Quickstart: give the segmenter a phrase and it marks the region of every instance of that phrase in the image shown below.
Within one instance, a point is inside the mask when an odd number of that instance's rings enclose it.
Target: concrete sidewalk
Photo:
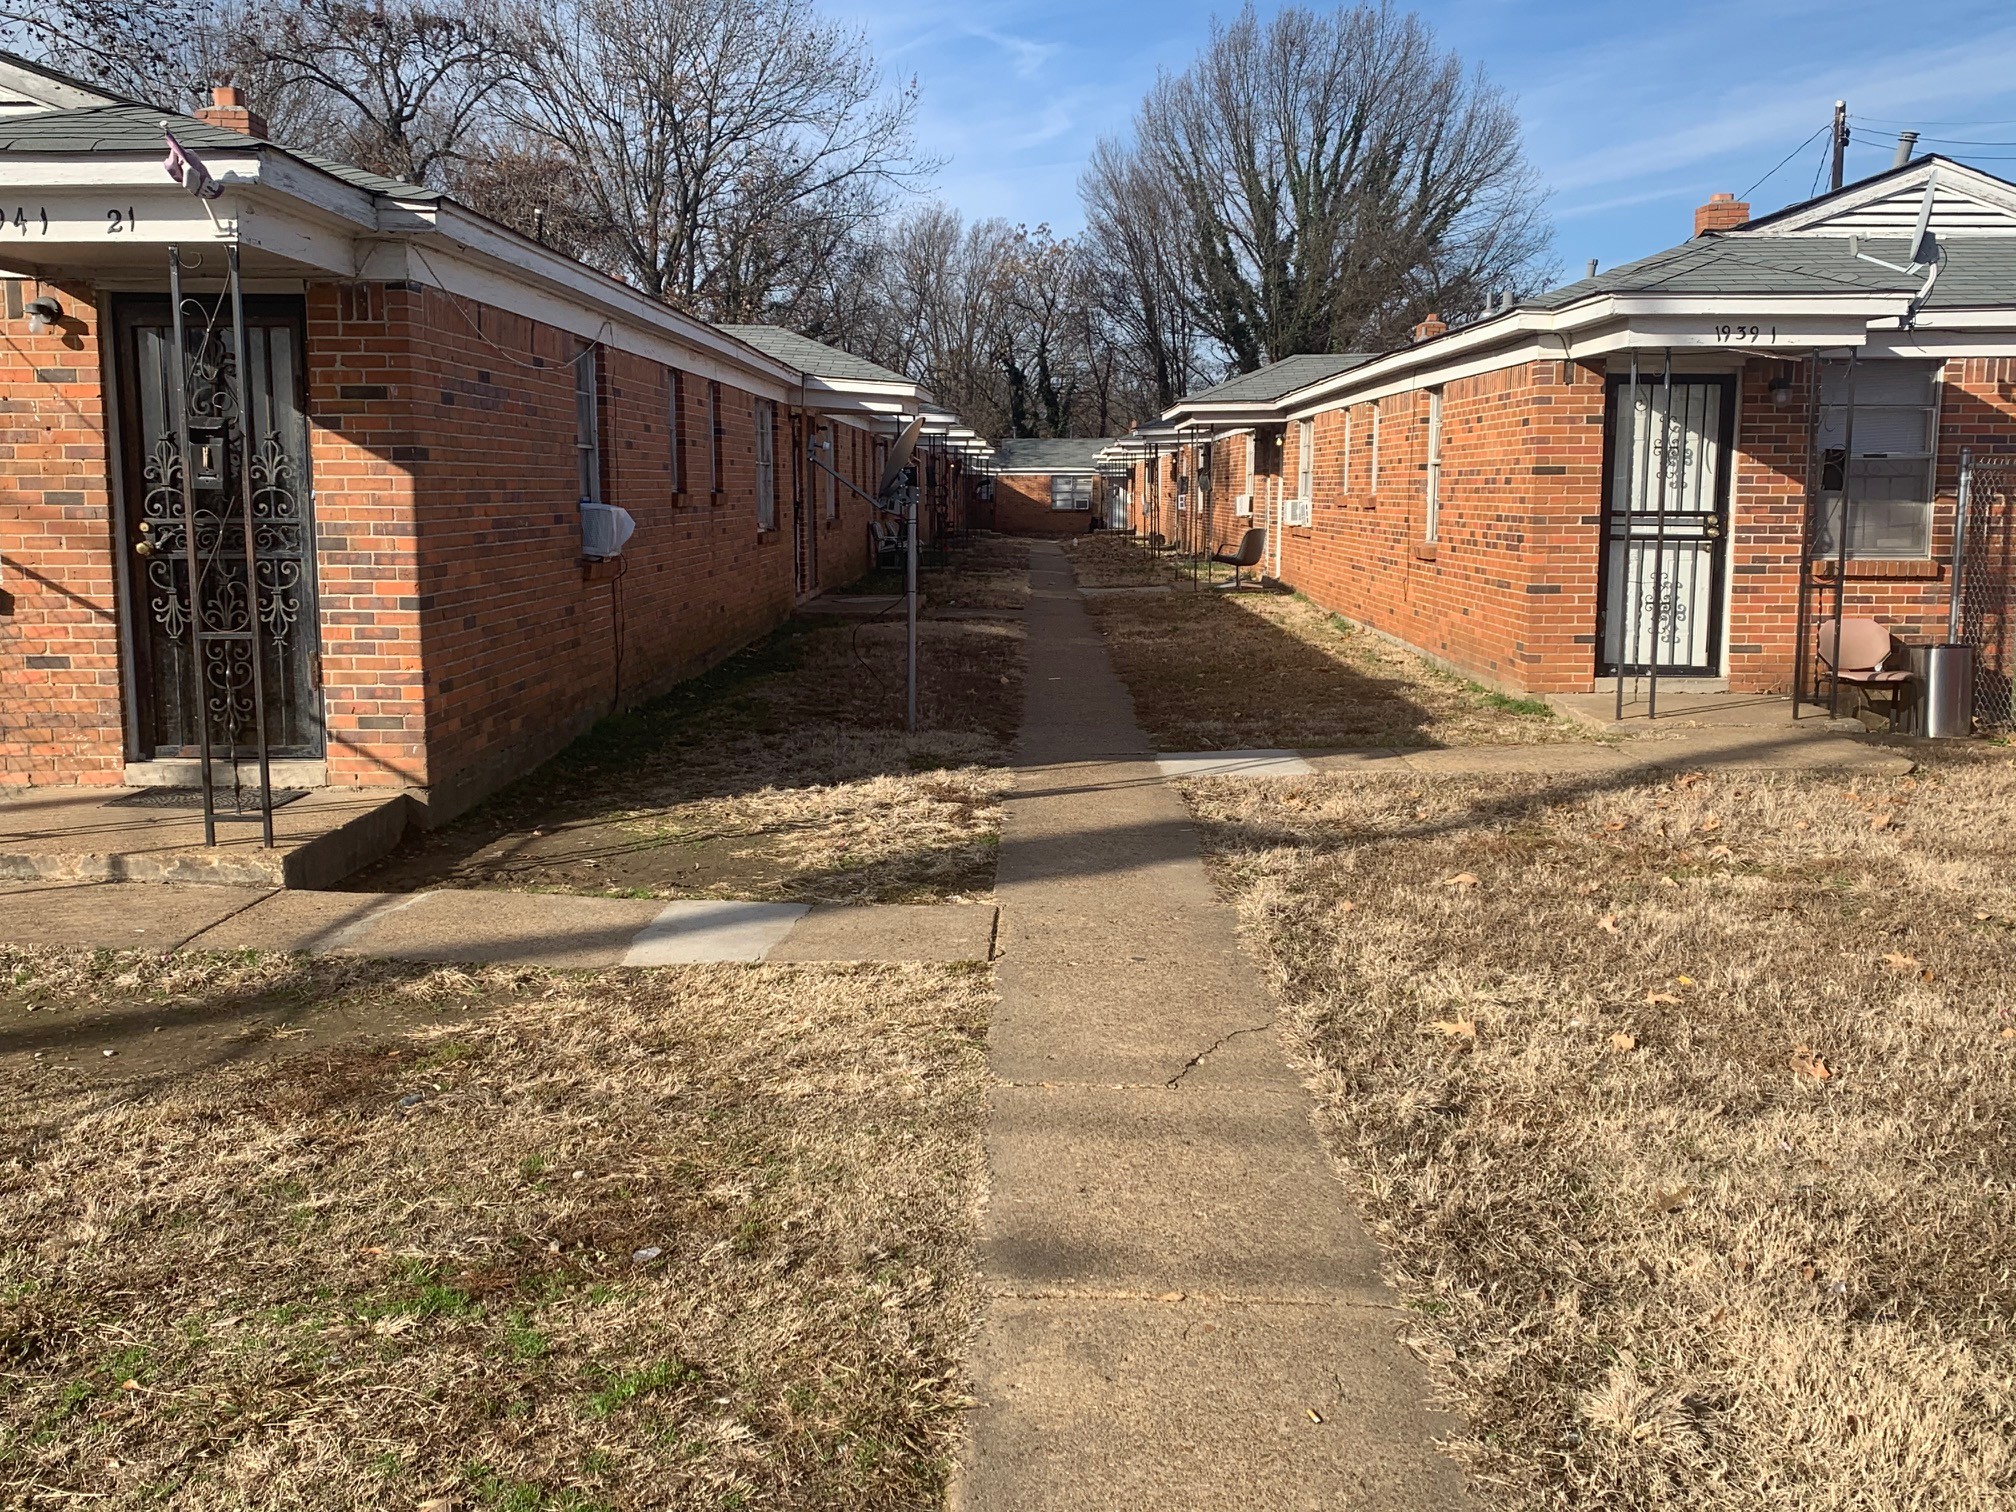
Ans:
[[[987,961],[992,953],[996,910],[985,905],[802,905],[699,900],[673,902],[466,890],[378,894],[154,884],[82,883],[0,886],[0,943],[166,951],[251,949],[442,963],[523,964],[562,968],[644,967],[706,962],[913,961]]]
[[[1465,1504],[1460,1474],[1436,1448],[1424,1373],[1395,1340],[1402,1317],[1378,1276],[1378,1254],[1314,1138],[1307,1095],[1285,1061],[1264,982],[1239,947],[1232,911],[1214,896],[1183,802],[1163,778],[1058,548],[1044,544],[1032,556],[1027,706],[998,877],[1002,937],[987,1136],[992,1188],[980,1235],[986,1310],[972,1365],[978,1401],[953,1501],[964,1512],[1154,1509],[1449,1508]]]

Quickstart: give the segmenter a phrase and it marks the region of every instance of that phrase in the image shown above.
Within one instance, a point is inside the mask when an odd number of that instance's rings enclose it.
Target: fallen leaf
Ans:
[[[1878,830],[1888,828],[1894,820],[1894,816],[1887,813],[1880,813],[1871,818],[1871,828]]]
[[[1818,1275],[1817,1267],[1811,1262],[1801,1264],[1800,1275],[1802,1280],[1810,1282],[1816,1279]]]
[[[1788,1063],[1795,1072],[1816,1080],[1830,1079],[1833,1073],[1822,1056],[1803,1044],[1788,1059]]]
[[[1598,922],[1598,927],[1606,931],[1614,934],[1619,932],[1618,915],[1614,913],[1610,913],[1601,917]]]
[[[1897,971],[1910,971],[1918,969],[1922,964],[1917,958],[1899,951],[1893,951],[1885,954],[1881,959]]]
[[[1705,773],[1698,771],[1691,771],[1678,777],[1674,780],[1673,787],[1680,789],[1687,789],[1693,787],[1705,779]]]
[[[1931,984],[1934,980],[1934,973],[1930,968],[1926,968],[1920,974],[1922,983]]]
[[[1617,1031],[1610,1034],[1609,1041],[1612,1048],[1621,1052],[1628,1052],[1636,1049],[1638,1042],[1635,1036],[1627,1032]]]
[[[1431,1027],[1441,1031],[1446,1037],[1468,1039],[1474,1041],[1477,1035],[1474,1021],[1466,1019],[1432,1021]]]
[[[141,1389],[140,1384],[136,1378],[130,1378],[120,1383],[120,1389],[128,1391],[137,1391]]]
[[[2016,1028],[2003,1028],[2000,1032],[2000,1037],[2004,1039],[2016,1039]]]
[[[1722,822],[1718,816],[1711,814],[1702,819],[1697,827],[1700,832],[1706,833],[1719,830]]]
[[[1978,922],[1987,922],[1993,917],[1988,911],[1976,911],[1973,918]]]
[[[1656,1212],[1673,1212],[1686,1205],[1697,1190],[1692,1184],[1682,1183],[1669,1188],[1655,1188],[1651,1196],[1650,1205]]]
[[[1185,1293],[1179,1290],[1166,1292],[1159,1295],[1158,1300],[1167,1303],[1181,1302],[1185,1297]]]
[[[1349,912],[1354,910],[1359,906],[1354,900],[1339,900],[1335,906],[1338,912]]]
[[[1709,859],[1727,859],[1733,856],[1733,850],[1728,845],[1719,845],[1708,851]]]
[[[1697,984],[1691,976],[1681,975],[1675,978],[1679,985],[1691,987]]]
[[[1480,880],[1474,873],[1462,872],[1451,877],[1444,879],[1444,885],[1466,888],[1477,886]]]
[[[1660,1004],[1675,1005],[1681,1003],[1682,999],[1677,995],[1661,992],[1648,993],[1645,1001],[1649,1004],[1656,1005]]]
[[[1606,831],[1620,831],[1628,827],[1630,820],[1620,818],[1609,821],[1603,826]]]

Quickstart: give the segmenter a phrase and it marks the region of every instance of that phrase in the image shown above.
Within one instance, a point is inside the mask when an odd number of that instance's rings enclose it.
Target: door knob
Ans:
[[[135,543],[134,550],[135,554],[141,557],[151,557],[154,553],[154,547],[150,541],[144,539]]]

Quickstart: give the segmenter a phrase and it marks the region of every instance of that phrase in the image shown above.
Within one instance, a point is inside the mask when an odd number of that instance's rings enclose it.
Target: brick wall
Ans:
[[[113,515],[107,475],[107,431],[101,389],[98,313],[88,288],[57,286],[63,320],[41,336],[29,336],[22,320],[0,322],[0,785],[64,783],[118,784],[124,764]]]
[[[1060,511],[1051,507],[1051,476],[1041,474],[1013,474],[996,477],[991,528],[1004,533],[1060,537],[1088,533],[1093,516],[1104,510],[1105,480],[1094,478],[1091,511]]]
[[[1448,383],[1444,390],[1441,501],[1436,541],[1426,539],[1428,393],[1418,390],[1377,400],[1378,465],[1373,475],[1373,402],[1315,416],[1311,524],[1281,529],[1281,576],[1323,606],[1385,632],[1492,683],[1536,692],[1588,688],[1593,674],[1603,408],[1603,375],[1585,366],[1539,361]],[[1295,491],[1300,464],[1300,427],[1289,425],[1282,451],[1282,495]],[[1262,481],[1253,523],[1273,526]]]

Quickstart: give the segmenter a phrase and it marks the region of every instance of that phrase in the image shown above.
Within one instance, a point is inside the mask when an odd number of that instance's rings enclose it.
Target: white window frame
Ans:
[[[752,418],[754,426],[754,488],[757,525],[761,531],[774,531],[777,527],[777,516],[775,480],[775,405],[773,401],[760,397],[752,397]]]
[[[1424,542],[1431,544],[1439,540],[1439,520],[1441,505],[1441,484],[1443,413],[1443,390],[1438,387],[1428,389],[1428,424],[1424,522]]]
[[[1051,508],[1053,512],[1088,512],[1092,506],[1092,488],[1093,480],[1090,476],[1071,474],[1055,474],[1050,477]]]
[[[1922,470],[1921,498],[1872,501],[1859,489],[1851,489],[1850,508],[1852,515],[1846,553],[1849,560],[1927,560],[1931,559],[1939,432],[1943,395],[1943,363],[1935,359],[1869,358],[1856,362],[1855,428],[1859,434],[1853,460],[1843,456],[1843,448],[1822,446],[1820,495],[1813,527],[1815,554],[1832,559],[1839,552],[1835,533],[1840,513],[1841,482],[1851,480],[1855,471],[1869,472],[1868,464],[1908,465]],[[1929,400],[1907,405],[1869,401],[1865,384],[1870,369],[1906,364],[1927,370]],[[1871,432],[1864,417],[1922,415],[1927,449],[1921,452],[1871,452],[1865,439]],[[1913,512],[1919,541],[1908,545],[1858,543],[1857,536],[1866,535],[1868,515],[1879,505],[1893,521]],[[1847,403],[1826,403],[1828,373],[1846,374],[1846,362],[1822,363],[1821,443],[1831,425],[1846,440]],[[1826,487],[1829,470],[1837,474],[1835,487]]]
[[[1297,421],[1297,498],[1303,507],[1300,512],[1305,523],[1313,504],[1314,460],[1314,437],[1315,423],[1313,418],[1305,418]]]
[[[1342,413],[1343,419],[1343,431],[1341,453],[1341,492],[1348,495],[1352,492],[1350,472],[1351,456],[1354,433],[1354,420],[1355,406],[1345,406]]]
[[[1379,475],[1380,471],[1382,399],[1376,399],[1370,402],[1371,417],[1368,492],[1376,495],[1379,490]]]
[[[602,503],[600,429],[597,374],[598,352],[594,343],[584,343],[573,364],[577,430],[576,442],[579,501],[584,504]]]

